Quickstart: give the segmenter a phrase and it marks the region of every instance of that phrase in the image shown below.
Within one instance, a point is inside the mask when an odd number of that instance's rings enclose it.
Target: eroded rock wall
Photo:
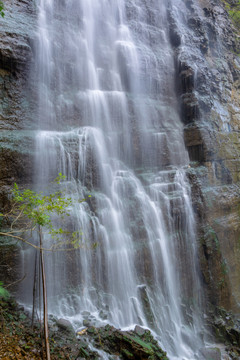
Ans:
[[[34,26],[36,26],[35,11],[34,1],[28,0],[15,1],[4,1],[5,7],[5,17],[0,22],[0,96],[1,100],[0,113],[0,186],[12,185],[13,181],[26,183],[31,181],[31,160],[33,148],[33,143],[31,139],[31,133],[34,128],[34,117],[33,113],[34,103],[33,90],[30,86],[29,77],[31,73],[33,48]]]
[[[193,200],[198,222],[199,250],[200,263],[203,281],[208,297],[209,302],[215,306],[239,313],[240,293],[240,159],[240,67],[239,46],[239,35],[230,20],[223,2],[216,0],[206,0],[192,1],[186,0],[186,6],[187,22],[189,26],[189,31],[185,36],[188,40],[183,48],[181,41],[180,30],[177,23],[173,21],[172,31],[178,34],[180,40],[172,45],[176,48],[177,74],[182,112],[182,119],[185,125],[184,135],[191,162],[189,177],[192,183],[193,193]]]
[[[30,0],[4,0],[5,10],[5,17],[0,19],[0,133],[0,212],[3,212],[7,207],[9,203],[9,196],[10,190],[14,182],[25,186],[32,182],[34,147],[33,137],[35,117],[34,119],[34,88],[30,87],[29,76],[34,75],[32,70],[34,27],[36,24],[34,2]],[[9,239],[0,237],[0,280],[4,280],[5,284],[14,282],[20,279],[21,274],[18,245],[9,241]]]

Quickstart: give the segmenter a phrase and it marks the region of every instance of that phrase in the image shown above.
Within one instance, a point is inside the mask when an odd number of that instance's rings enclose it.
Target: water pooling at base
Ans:
[[[58,253],[46,255],[49,311],[61,317],[69,318],[78,327],[86,315],[95,323],[101,321],[125,328],[139,324],[152,330],[171,359],[193,359],[195,353],[201,345],[200,337],[201,325],[196,309],[200,309],[200,293],[195,254],[195,228],[190,189],[185,172],[188,165],[188,156],[184,146],[183,132],[175,86],[174,55],[169,42],[167,6],[181,9],[182,1],[132,0],[40,0],[38,5],[39,19],[36,47],[36,67],[38,90],[38,102],[39,132],[36,140],[37,156],[36,161],[37,183],[44,186],[61,172],[67,177],[64,186],[74,201],[67,227],[72,231],[81,231],[84,247],[70,253]],[[87,202],[78,202],[88,194],[92,196]]]

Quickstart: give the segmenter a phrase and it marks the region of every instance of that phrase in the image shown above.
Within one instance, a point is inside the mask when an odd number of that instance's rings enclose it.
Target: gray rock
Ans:
[[[108,317],[107,313],[105,311],[101,310],[99,313],[99,317],[103,320],[106,320]]]
[[[134,331],[137,335],[141,336],[144,335],[144,334],[146,330],[138,325],[136,325],[134,329]]]
[[[60,331],[69,332],[67,333],[75,334],[74,328],[73,327],[69,320],[63,319],[61,318],[56,321],[56,323]]]
[[[202,360],[221,360],[221,352],[219,348],[203,348],[205,349],[201,349],[199,355],[200,355],[199,359]]]
[[[90,312],[86,311],[82,311],[81,314],[81,315],[85,317],[86,315],[87,317],[90,316]]]
[[[88,327],[90,325],[90,321],[88,319],[84,319],[83,321],[83,325],[84,327]]]

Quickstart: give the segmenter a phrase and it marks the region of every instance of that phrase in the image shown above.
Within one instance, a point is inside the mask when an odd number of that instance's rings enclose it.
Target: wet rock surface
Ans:
[[[214,309],[214,310],[210,315],[207,322],[212,331],[214,335],[216,340],[224,344],[225,344],[225,351],[229,359],[239,359],[240,355],[240,322],[238,317],[231,312],[229,312],[219,307]]]
[[[68,320],[64,319],[61,318],[61,319],[56,320],[56,323],[58,327],[60,330],[61,331],[71,334],[74,334],[75,333],[71,323]]]
[[[32,61],[34,29],[36,20],[35,17],[35,8],[32,1],[4,1],[5,16],[0,23],[0,96],[1,100],[0,111],[0,165],[1,169],[0,180],[0,186],[12,184],[14,181],[28,183],[31,176],[32,169],[32,160],[33,142],[27,139],[27,135],[22,133],[25,129],[34,128],[33,109],[34,98],[28,82]]]
[[[29,89],[28,80],[32,63],[33,55],[33,47],[34,29],[36,25],[35,8],[32,1],[5,1],[5,16],[0,23],[0,95],[1,99],[0,116],[0,130],[24,129],[32,125],[33,89]]]
[[[157,342],[149,331],[138,325],[132,331],[123,331],[115,328],[109,325],[102,327],[91,326],[82,328],[75,333],[71,324],[67,319],[57,319],[51,315],[49,317],[49,334],[51,353],[51,359],[67,359],[71,360],[82,359],[107,359],[111,360],[130,359],[142,360],[149,359],[167,360],[168,356],[159,346]],[[26,311],[11,298],[6,299],[0,298],[0,353],[5,359],[9,359],[13,356],[18,359],[41,359],[44,354],[43,335],[43,325],[36,318],[33,327],[31,325],[31,314]],[[203,360],[219,360],[223,359],[230,360],[235,360],[239,359],[240,354],[239,350],[240,346],[240,323],[233,314],[222,309],[218,308],[207,320],[208,326],[214,334],[217,344],[212,346],[200,349],[196,355],[196,359]]]
[[[50,338],[51,359],[100,359],[105,358],[112,359],[139,359],[137,360],[149,359],[168,360],[166,353],[160,347],[149,331],[137,326],[134,331],[122,331],[109,325],[99,328],[89,327],[77,333],[77,338],[71,324],[67,319],[51,319],[49,340]],[[1,336],[0,345],[0,352],[4,359],[9,359],[13,356],[18,359],[40,359],[43,355],[42,337],[41,332],[42,326],[39,322],[35,321],[35,325],[31,328],[31,321],[28,313],[11,298],[7,299],[0,298],[0,332]]]
[[[116,355],[121,359],[158,359],[167,360],[168,358],[166,353],[161,349],[156,341],[148,330],[143,331],[139,331],[140,326],[136,330],[138,331],[122,331],[108,325],[102,328],[98,328],[90,327],[86,330],[93,343],[97,348],[101,349],[110,354]]]
[[[240,273],[239,259],[240,253],[239,237],[240,231],[240,214],[239,210],[240,196],[240,103],[239,82],[240,77],[239,44],[239,31],[233,25],[222,1],[202,0],[198,2],[192,1],[186,1],[186,14],[189,30],[184,34],[185,42],[183,47],[181,39],[181,30],[174,10],[170,9],[170,17],[172,27],[170,37],[176,53],[176,59],[177,79],[184,126],[184,138],[191,162],[191,166],[188,171],[189,180],[192,186],[193,203],[198,225],[199,249],[199,258],[203,285],[211,315],[209,319],[211,331],[220,342],[227,343],[227,359],[239,359],[239,327],[238,320],[240,295],[239,291]],[[204,349],[202,357],[220,359],[218,351],[214,354]]]
[[[239,285],[240,278],[239,257],[240,251],[239,244],[240,222],[239,206],[240,196],[239,186],[240,176],[240,106],[239,95],[240,63],[237,55],[239,47],[239,35],[230,20],[222,1],[200,1],[186,1],[185,15],[188,27],[185,31],[183,41],[173,41],[176,57],[177,80],[182,111],[182,120],[185,125],[184,130],[184,138],[191,162],[191,167],[188,172],[193,192],[193,202],[198,224],[200,265],[202,273],[202,278],[209,302],[214,306],[222,306],[227,309],[239,312]],[[170,17],[173,27],[172,40],[177,33],[177,38],[181,39],[180,27],[173,9],[169,9]]]
[[[223,359],[221,357],[221,353],[220,349],[216,348],[212,348],[210,349],[202,349],[200,352],[200,356],[204,357],[202,358],[204,359],[219,360]]]
[[[29,88],[29,77],[34,76],[31,71],[33,55],[33,46],[34,30],[36,25],[35,8],[34,2],[29,0],[19,1],[12,1],[4,0],[5,17],[1,18],[0,25],[0,126],[0,209],[1,213],[8,207],[9,201],[9,194],[14,181],[27,188],[32,182],[33,163],[34,151],[34,133],[27,130],[36,128],[34,124],[35,120],[33,109],[35,101],[33,88]],[[10,266],[7,261],[7,255],[11,248],[5,240],[5,245],[0,247],[1,257],[1,278],[5,278],[5,283],[11,282],[13,277],[11,274],[16,273],[13,269],[12,262]],[[13,251],[16,269],[18,269],[19,257],[15,247]],[[16,279],[20,278],[16,274]]]

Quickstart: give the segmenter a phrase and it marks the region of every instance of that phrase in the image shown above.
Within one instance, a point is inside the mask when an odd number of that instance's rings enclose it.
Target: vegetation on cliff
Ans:
[[[3,282],[0,281],[0,298],[4,298],[4,299],[8,298],[9,294],[7,290],[3,287]]]
[[[237,30],[240,32],[240,0],[224,0],[225,6],[229,14],[229,15],[233,22]]]
[[[5,14],[4,11],[4,5],[2,1],[0,1],[0,14],[3,18]]]

